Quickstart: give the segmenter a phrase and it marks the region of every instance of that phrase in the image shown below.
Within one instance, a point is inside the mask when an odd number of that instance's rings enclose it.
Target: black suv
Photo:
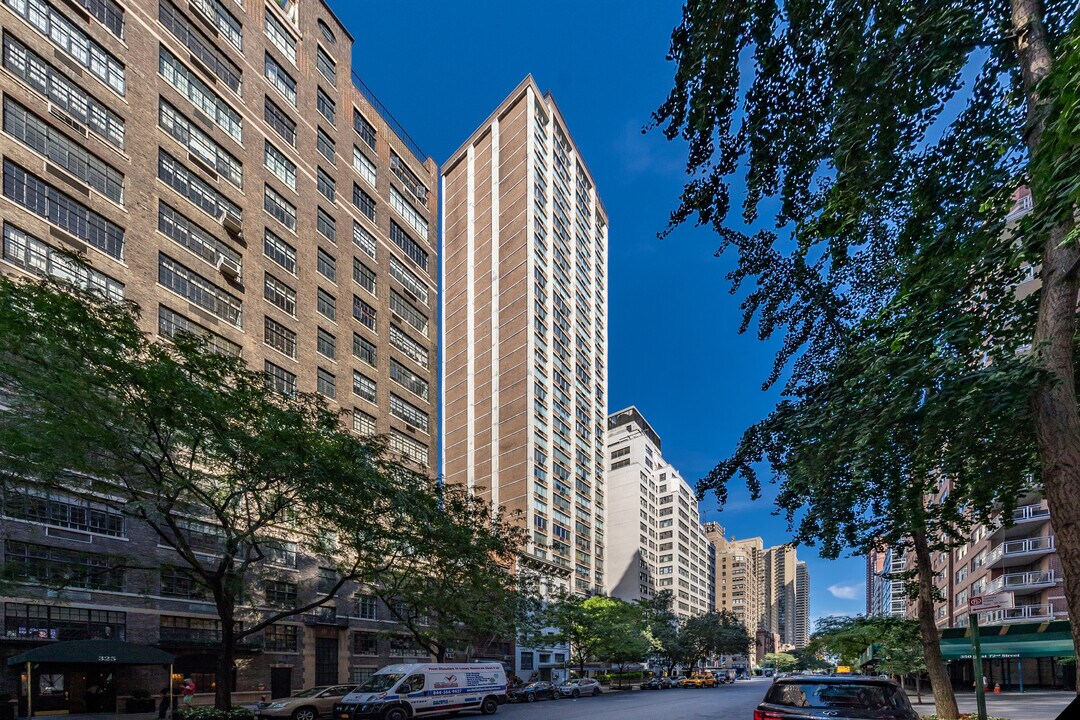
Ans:
[[[768,690],[762,702],[754,712],[754,720],[785,720],[797,718],[801,720],[919,720],[919,716],[912,708],[905,692],[898,684],[890,680],[865,677],[796,676],[776,680]]]

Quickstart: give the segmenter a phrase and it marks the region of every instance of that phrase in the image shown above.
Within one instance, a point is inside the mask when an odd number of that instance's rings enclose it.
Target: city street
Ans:
[[[699,689],[673,689],[658,691],[627,691],[606,693],[602,696],[570,700],[547,701],[530,704],[510,704],[500,708],[499,715],[511,720],[665,720],[675,718],[682,720],[751,720],[754,710],[772,681],[766,678],[757,678],[715,688]]]

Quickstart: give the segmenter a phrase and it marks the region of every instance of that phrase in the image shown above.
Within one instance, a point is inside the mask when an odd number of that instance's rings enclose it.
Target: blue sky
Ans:
[[[532,73],[540,87],[552,92],[595,179],[610,219],[610,411],[636,404],[661,436],[665,456],[692,483],[730,453],[744,428],[769,413],[777,395],[760,390],[773,362],[772,346],[758,341],[754,333],[737,335],[741,312],[724,279],[730,260],[712,257],[718,241],[710,230],[684,227],[662,241],[657,238],[682,188],[685,146],[668,142],[656,131],[643,136],[640,129],[671,86],[673,67],[665,60],[671,28],[679,21],[681,3],[675,0],[629,3],[610,0],[548,0],[543,3],[425,0],[377,3],[328,0],[355,37],[354,68],[428,154],[441,164],[526,74]],[[863,611],[864,564],[860,558],[823,561],[811,547],[798,550],[811,567],[811,616]],[[712,496],[703,503],[707,520],[718,521],[738,538],[761,535],[768,545],[789,539],[783,519],[773,516],[768,498],[752,503],[742,484],[735,484],[727,509],[718,513]]]

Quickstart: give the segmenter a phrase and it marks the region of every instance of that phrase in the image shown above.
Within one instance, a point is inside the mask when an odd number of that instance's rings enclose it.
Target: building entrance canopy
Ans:
[[[1074,657],[1074,649],[1068,620],[1055,622],[1018,624],[999,626],[980,627],[981,656],[985,659],[1016,658]],[[970,632],[969,628],[950,628],[942,631],[941,648],[945,660],[971,659],[972,653]]]
[[[30,663],[100,664],[120,666],[159,665],[171,665],[174,661],[174,656],[154,647],[114,640],[98,639],[58,642],[35,648],[9,658],[6,664],[15,665]]]

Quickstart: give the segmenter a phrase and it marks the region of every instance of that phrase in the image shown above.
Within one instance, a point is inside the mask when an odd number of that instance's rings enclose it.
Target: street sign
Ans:
[[[969,613],[978,613],[1009,609],[1014,608],[1013,593],[999,593],[991,595],[982,595],[971,597],[968,602],[968,609]]]

